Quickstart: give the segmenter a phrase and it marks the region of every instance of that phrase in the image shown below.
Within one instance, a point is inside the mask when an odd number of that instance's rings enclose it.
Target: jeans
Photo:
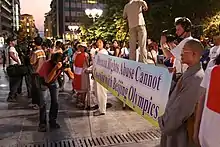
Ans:
[[[41,91],[40,86],[40,81],[37,74],[32,74],[31,77],[31,86],[32,84],[31,88],[31,92],[32,104],[36,104],[39,105],[40,104],[39,99],[40,101],[40,89]]]
[[[49,89],[51,98],[51,102],[49,116],[49,123],[52,124],[56,123],[57,116],[58,112],[58,99],[59,91],[58,87],[59,89],[57,82],[55,82],[51,84],[46,87],[47,86],[41,85],[40,90],[40,124],[46,124],[47,119],[46,118],[46,109],[47,101],[46,103],[47,95],[47,89]]]
[[[22,77],[9,77],[9,84],[10,90],[8,98],[15,98],[16,96],[17,91],[20,85],[22,79],[20,78]]]

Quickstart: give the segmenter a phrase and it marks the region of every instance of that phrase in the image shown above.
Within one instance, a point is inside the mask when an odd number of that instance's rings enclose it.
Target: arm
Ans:
[[[141,2],[141,6],[142,6],[144,11],[147,11],[148,10],[148,6],[146,2],[143,0],[139,1]]]
[[[197,80],[192,80],[191,78],[184,82],[184,86],[182,87],[180,91],[177,95],[172,105],[170,106],[169,107],[162,116],[158,118],[159,125],[161,129],[162,132],[166,134],[170,134],[177,129],[183,124],[187,121],[187,120],[194,112],[195,107],[197,102],[198,102],[200,92],[194,92],[200,90],[194,88],[199,87],[200,80],[196,79]]]
[[[34,65],[36,63],[37,59],[36,60],[36,55],[37,54],[33,53],[30,59],[31,66],[32,65]]]
[[[19,62],[21,61],[17,60],[19,59],[15,57],[14,52],[9,52],[9,56],[16,62],[19,64],[21,64]]]
[[[46,84],[47,83],[50,83],[54,78],[56,75],[58,70],[62,67],[62,63],[59,62],[52,70],[49,74],[45,79]]]
[[[74,75],[72,71],[71,72],[71,68],[68,68],[64,69],[65,73],[67,74],[69,78],[74,79]]]
[[[115,55],[117,57],[119,57],[120,49],[118,48],[114,51],[116,52]]]
[[[195,143],[199,145],[199,141],[198,137],[199,133],[200,125],[201,120],[204,107],[205,101],[205,95],[206,94],[202,95],[199,101],[197,110],[196,111],[196,115],[194,127],[194,133],[193,138]]]
[[[123,12],[123,17],[126,21],[127,17],[126,7],[125,5]]]
[[[161,48],[165,57],[168,58],[174,57],[170,50],[169,51],[169,46],[167,44],[163,44],[162,46],[161,44]]]

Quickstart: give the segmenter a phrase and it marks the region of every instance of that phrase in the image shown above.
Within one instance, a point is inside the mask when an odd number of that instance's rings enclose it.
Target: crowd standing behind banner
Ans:
[[[86,91],[89,91],[84,78],[89,78],[88,74],[92,71],[94,80],[94,91],[97,98],[94,102],[92,109],[97,110],[93,114],[94,116],[105,115],[107,106],[107,92],[106,88],[135,111],[153,124],[160,127],[162,133],[161,142],[162,147],[189,147],[202,145],[200,147],[217,147],[220,145],[218,132],[219,117],[220,111],[218,107],[220,104],[218,97],[219,93],[217,87],[219,79],[219,72],[220,36],[219,32],[213,36],[214,48],[203,40],[203,44],[208,51],[204,58],[200,59],[203,49],[202,44],[191,36],[192,23],[187,17],[176,18],[175,23],[177,38],[165,32],[161,34],[160,49],[153,39],[148,39],[148,44],[146,47],[147,38],[147,34],[142,11],[148,9],[146,2],[142,0],[131,0],[124,8],[124,18],[128,20],[130,36],[129,47],[126,42],[121,43],[116,40],[105,45],[104,40],[99,39],[90,46],[76,41],[72,47],[69,43],[65,45],[61,41],[51,42],[45,42],[39,37],[35,38],[33,43],[28,47],[30,51],[30,68],[25,63],[26,61],[22,60],[23,53],[16,48],[16,38],[12,37],[8,38],[8,43],[9,47],[3,52],[3,56],[9,78],[9,84],[10,90],[7,102],[16,102],[18,99],[18,94],[21,93],[22,77],[24,76],[31,75],[31,86],[27,86],[28,90],[29,106],[34,109],[39,109],[40,117],[39,131],[44,132],[47,130],[46,119],[46,105],[47,89],[51,94],[51,110],[49,114],[49,122],[51,130],[61,128],[57,122],[59,88],[63,88],[64,80],[61,75],[64,71],[73,81],[73,91],[83,107],[78,107],[81,109],[85,108]],[[168,68],[156,67],[153,64],[157,65],[157,55],[161,50],[165,57],[165,63],[162,61]],[[200,60],[204,66],[203,69],[207,69],[203,80],[203,71],[200,65]],[[79,61],[77,56],[82,55],[83,62]],[[125,60],[129,58],[132,60],[141,61],[141,63]],[[15,69],[22,69],[15,75]],[[83,54],[86,48],[88,48],[87,53]],[[90,62],[85,66],[85,62]],[[85,90],[82,95],[81,90]],[[30,83],[26,80],[27,85]],[[203,93],[205,88],[206,94]]]

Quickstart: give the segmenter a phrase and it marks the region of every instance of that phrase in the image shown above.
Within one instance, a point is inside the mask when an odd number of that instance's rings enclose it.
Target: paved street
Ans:
[[[65,88],[65,92],[61,93],[59,98],[60,106],[58,121],[61,125],[61,129],[56,131],[49,131],[46,133],[41,133],[37,132],[38,124],[38,111],[27,108],[26,88],[24,83],[23,90],[23,94],[19,98],[19,103],[10,103],[6,102],[7,95],[9,90],[7,79],[1,67],[0,68],[0,133],[0,147],[16,146],[17,147],[48,147],[79,147],[102,146],[132,147],[138,146],[141,147],[155,147],[159,142],[159,132],[154,127],[141,117],[131,110],[122,110],[122,103],[110,94],[108,97],[108,101],[113,104],[113,107],[108,109],[105,116],[94,117],[91,112],[79,110],[75,107],[74,101],[69,94],[71,82],[67,82]]]

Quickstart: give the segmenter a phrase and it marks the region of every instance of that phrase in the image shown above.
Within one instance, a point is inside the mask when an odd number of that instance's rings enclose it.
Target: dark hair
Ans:
[[[192,24],[190,20],[191,19],[189,19],[186,17],[182,17],[180,18],[175,22],[175,26],[180,25],[182,26],[185,32],[190,32],[192,28]]]
[[[15,36],[12,36],[8,37],[8,39],[6,41],[7,44],[10,44],[11,41],[15,41],[16,39],[16,37]]]
[[[50,39],[46,39],[45,41],[47,45],[47,47],[52,48],[52,41]]]
[[[61,48],[62,46],[62,42],[61,41],[57,41],[56,43],[56,47],[57,46]]]
[[[220,53],[215,59],[215,61],[214,59],[215,65],[220,65]]]
[[[51,55],[51,61],[53,62],[57,62],[59,58],[62,58],[63,57],[62,53],[55,53]]]
[[[34,40],[35,45],[40,46],[42,45],[43,41],[43,39],[42,38],[38,36],[39,37],[35,37]]]

